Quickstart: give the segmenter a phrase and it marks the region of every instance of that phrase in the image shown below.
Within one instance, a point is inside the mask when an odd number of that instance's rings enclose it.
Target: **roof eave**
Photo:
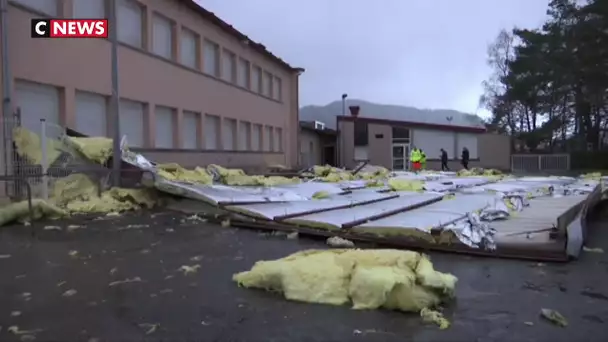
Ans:
[[[413,127],[434,129],[437,130],[447,130],[463,132],[480,133],[485,133],[487,128],[469,126],[449,125],[434,124],[409,121],[392,120],[386,119],[374,118],[346,116],[337,116],[337,120],[350,121],[360,120],[365,121],[371,123],[375,123],[389,125],[397,125]]]
[[[178,0],[200,15],[207,20],[218,26],[218,27],[242,42],[248,44],[251,48],[270,59],[289,71],[297,73],[302,73],[306,70],[302,68],[292,66],[282,59],[272,53],[263,45],[252,40],[247,36],[214,14],[214,13],[207,10],[193,0]]]

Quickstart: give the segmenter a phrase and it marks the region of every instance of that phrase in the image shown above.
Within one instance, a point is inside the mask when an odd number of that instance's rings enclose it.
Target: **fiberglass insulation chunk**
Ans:
[[[235,274],[233,278],[241,286],[282,292],[286,299],[306,302],[339,305],[351,303],[354,309],[373,309],[382,308],[413,312],[436,306],[446,299],[452,297],[457,280],[456,276],[435,271],[428,257],[422,254],[410,251],[392,250],[374,250],[340,249],[338,250],[309,250],[299,252],[278,260],[257,262],[250,271]]]

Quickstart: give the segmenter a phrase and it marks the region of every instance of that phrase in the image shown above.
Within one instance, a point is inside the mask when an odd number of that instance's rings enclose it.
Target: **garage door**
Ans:
[[[466,133],[457,133],[457,147],[459,156],[465,146],[469,151],[470,159],[474,159],[478,158],[478,134]]]
[[[120,131],[121,135],[126,135],[127,137],[128,146],[135,147],[144,147],[144,105],[143,103],[127,100],[120,100]]]
[[[37,133],[40,133],[40,119],[46,119],[47,122],[55,125],[50,125],[47,130],[48,134],[58,136],[60,130],[59,121],[59,93],[58,89],[52,86],[45,85],[23,81],[16,81],[15,86],[15,98],[17,107],[19,107],[21,112],[21,122],[22,126]]]
[[[75,129],[80,132],[90,136],[107,136],[107,104],[106,97],[96,94],[77,91],[75,97],[76,101],[75,114]]]

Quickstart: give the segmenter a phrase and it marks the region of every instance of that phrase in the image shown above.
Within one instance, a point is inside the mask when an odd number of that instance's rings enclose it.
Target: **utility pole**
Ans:
[[[109,36],[111,44],[111,75],[112,89],[110,110],[111,114],[111,119],[113,130],[113,147],[112,184],[115,188],[120,186],[122,155],[121,146],[120,123],[119,89],[118,67],[117,44],[117,29],[116,0],[109,0]]]

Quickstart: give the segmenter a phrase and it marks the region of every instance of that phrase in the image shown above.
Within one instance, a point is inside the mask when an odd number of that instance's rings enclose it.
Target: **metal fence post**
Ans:
[[[44,200],[48,200],[48,174],[47,176],[48,170],[48,160],[47,137],[47,133],[46,129],[47,127],[45,119],[40,119],[41,127],[40,142],[41,140],[41,157],[42,179],[42,197]]]

